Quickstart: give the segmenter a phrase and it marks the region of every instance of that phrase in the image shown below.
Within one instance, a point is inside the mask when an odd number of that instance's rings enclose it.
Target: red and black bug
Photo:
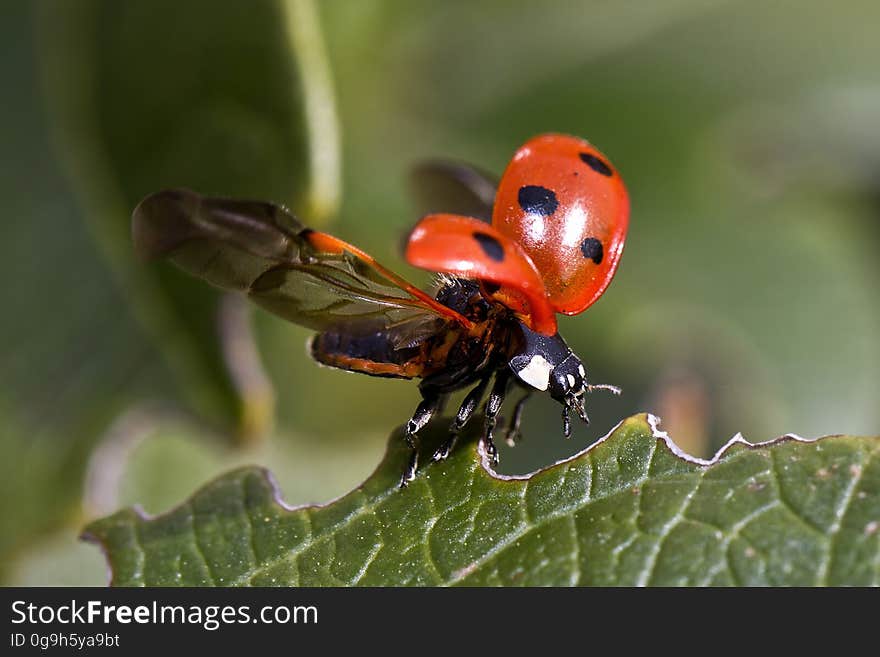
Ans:
[[[467,165],[440,163],[420,167],[413,181],[427,212],[410,234],[405,253],[410,264],[442,274],[440,287],[433,298],[390,271],[361,250],[333,236],[306,228],[284,207],[265,202],[209,198],[183,189],[165,190],[145,198],[133,212],[133,235],[136,248],[147,257],[167,256],[185,270],[221,288],[243,292],[272,313],[317,331],[308,348],[316,361],[329,366],[383,377],[420,378],[421,403],[407,424],[405,437],[412,451],[401,485],[413,480],[417,465],[417,433],[443,408],[450,393],[472,385],[453,419],[447,441],[434,455],[434,460],[447,457],[458,435],[485,397],[483,439],[488,455],[497,462],[494,438],[498,412],[512,385],[523,389],[507,430],[508,441],[516,438],[524,403],[534,390],[546,391],[563,406],[564,435],[569,436],[571,410],[587,421],[584,393],[599,388],[620,392],[612,386],[588,384],[583,364],[557,332],[555,313],[577,314],[601,297],[618,267],[628,226],[629,202],[623,181],[604,155],[586,141],[565,135],[540,135],[519,148],[497,186],[490,177]]]

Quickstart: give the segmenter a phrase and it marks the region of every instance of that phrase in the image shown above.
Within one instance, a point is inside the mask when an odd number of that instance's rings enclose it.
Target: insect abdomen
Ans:
[[[395,348],[387,334],[381,332],[365,335],[353,335],[335,331],[326,331],[317,334],[310,340],[308,350],[313,359],[322,364],[345,370],[359,372],[376,376],[411,379],[420,376],[423,371],[424,361],[421,347]]]

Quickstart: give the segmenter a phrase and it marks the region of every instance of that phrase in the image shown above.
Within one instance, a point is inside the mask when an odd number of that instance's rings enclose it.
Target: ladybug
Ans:
[[[603,294],[619,265],[628,226],[629,200],[622,178],[606,157],[590,143],[570,135],[546,134],[532,138],[516,152],[497,185],[489,175],[464,164],[433,162],[415,170],[414,185],[425,214],[410,233],[404,253],[409,264],[438,273],[439,287],[434,297],[415,287],[358,248],[328,234],[308,229],[283,207],[267,202],[211,198],[183,189],[164,190],[146,197],[133,211],[132,226],[135,248],[146,258],[166,256],[183,269],[223,289],[242,292],[273,313],[317,332],[309,341],[309,353],[319,364],[380,377],[419,378],[422,400],[404,428],[411,455],[401,479],[402,488],[415,477],[417,466],[417,434],[443,408],[450,393],[471,386],[450,425],[448,439],[433,455],[434,460],[447,458],[462,430],[485,396],[483,444],[493,464],[499,460],[494,438],[499,410],[512,385],[522,389],[505,436],[511,445],[517,436],[524,404],[534,391],[547,392],[562,405],[563,434],[569,437],[571,411],[588,423],[584,393],[601,388],[620,394],[616,386],[588,384],[585,366],[557,332],[556,313],[571,315],[584,311]]]

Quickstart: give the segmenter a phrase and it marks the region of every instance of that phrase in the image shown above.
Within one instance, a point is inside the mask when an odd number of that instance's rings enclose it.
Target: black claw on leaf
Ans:
[[[402,489],[407,487],[410,482],[414,480],[417,467],[418,453],[414,442],[410,436],[407,436],[407,442],[411,445],[411,450],[408,462],[402,474],[399,486]]]
[[[432,460],[435,462],[447,459],[454,447],[458,435],[453,434],[432,454]]]
[[[483,440],[487,455],[493,467],[498,465],[500,461],[498,452],[493,439],[491,435],[486,435]]]

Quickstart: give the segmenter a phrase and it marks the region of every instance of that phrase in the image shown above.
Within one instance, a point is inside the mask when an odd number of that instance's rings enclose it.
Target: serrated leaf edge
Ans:
[[[526,481],[541,473],[582,458],[614,435],[625,423],[644,418],[651,430],[652,437],[663,442],[673,455],[686,462],[703,467],[711,466],[719,462],[732,447],[739,445],[751,449],[767,447],[786,442],[812,443],[838,434],[806,439],[796,434],[788,433],[765,441],[754,443],[748,441],[738,432],[720,448],[711,459],[704,459],[688,454],[675,443],[666,431],[660,429],[661,418],[651,413],[640,413],[621,420],[604,435],[588,446],[572,455],[523,475],[508,475],[496,472],[493,468],[482,441],[477,441],[476,450],[482,470],[495,480],[509,482]],[[239,471],[259,471],[265,479],[270,489],[273,502],[285,511],[294,512],[330,506],[362,487],[364,483],[374,477],[384,465],[389,453],[388,448],[377,466],[363,482],[354,488],[324,503],[307,503],[299,505],[291,505],[284,501],[281,488],[274,474],[264,466],[247,465],[230,470],[203,484],[182,502],[169,510],[155,514],[148,513],[139,505],[134,505],[126,509],[145,521],[153,521],[169,515],[182,505],[192,500],[221,477],[228,477]],[[80,534],[80,540],[102,545],[100,539],[86,529]]]
[[[570,456],[538,469],[524,475],[506,475],[494,471],[482,440],[478,442],[477,449],[482,468],[493,478],[503,481],[523,481],[531,479],[536,475],[551,469],[577,460],[584,457],[615,434],[624,424],[637,418],[644,417],[654,438],[663,442],[673,455],[685,462],[703,467],[712,466],[724,458],[729,450],[735,446],[740,445],[749,449],[767,447],[786,442],[812,443],[825,438],[831,438],[841,434],[830,435],[813,438],[805,438],[793,433],[788,433],[765,441],[753,443],[748,441],[739,431],[732,437],[709,459],[705,459],[691,455],[681,449],[665,431],[659,428],[662,419],[651,413],[641,413],[621,420],[604,435],[583,449]]]

